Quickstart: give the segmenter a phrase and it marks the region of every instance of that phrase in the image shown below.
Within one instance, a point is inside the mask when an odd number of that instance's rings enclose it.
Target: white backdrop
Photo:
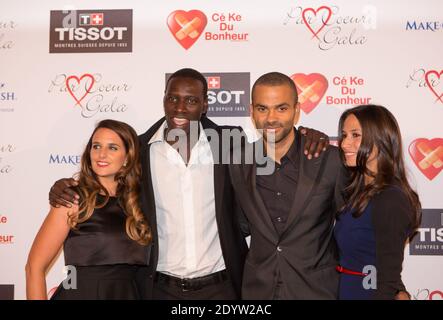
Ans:
[[[242,93],[242,103],[247,102],[247,87],[240,85],[240,74],[249,76],[251,85],[259,75],[271,71],[279,71],[292,76],[307,97],[300,124],[320,129],[333,137],[337,136],[338,119],[343,110],[353,105],[367,102],[381,104],[389,108],[398,119],[403,135],[406,161],[412,183],[418,191],[423,205],[426,223],[421,230],[415,255],[406,247],[403,278],[406,285],[415,299],[443,299],[443,196],[443,125],[443,80],[440,76],[443,70],[443,2],[436,0],[407,2],[401,1],[296,1],[290,0],[268,1],[134,1],[72,1],[68,3],[47,0],[37,1],[2,1],[0,6],[0,297],[4,285],[14,285],[14,299],[25,299],[25,282],[24,267],[32,241],[48,210],[48,190],[56,179],[70,176],[78,170],[79,157],[94,126],[100,119],[113,118],[128,122],[140,133],[144,132],[163,114],[162,103],[165,75],[183,67],[192,67],[227,82],[218,91],[228,87],[232,96],[236,85]],[[104,10],[119,9],[131,10],[132,22],[114,20],[114,24],[126,23],[125,36],[132,34],[130,52],[88,52],[50,53],[50,12],[66,9],[100,13]],[[64,278],[62,255],[48,274],[48,289],[56,286]],[[211,118],[219,124],[240,124],[249,129],[250,118],[233,115]],[[434,151],[431,168],[419,167],[420,160]],[[111,13],[103,12],[102,21],[97,24],[105,28],[111,21]],[[180,22],[193,28],[180,40]],[[216,105],[226,105],[228,96],[221,95]],[[235,73],[228,82],[224,73]],[[229,39],[214,40],[217,36]]]

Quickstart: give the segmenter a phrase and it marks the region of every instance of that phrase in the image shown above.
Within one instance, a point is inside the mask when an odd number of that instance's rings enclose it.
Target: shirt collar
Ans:
[[[163,142],[164,140],[164,132],[167,127],[166,119],[159,128],[151,138],[148,143],[149,144],[151,144],[157,142]]]
[[[281,160],[282,160],[281,163],[287,159],[293,163],[294,164],[296,164],[297,158],[298,149],[297,142],[297,130],[294,126],[294,136],[295,136],[294,140],[287,153],[283,156]]]
[[[297,141],[297,130],[294,126],[294,131],[295,137],[293,142],[285,155],[281,158],[280,165],[281,165],[288,160],[294,165],[296,165],[298,160],[297,159],[298,148]],[[257,166],[260,167],[266,166],[266,159],[273,161],[272,158],[271,158],[267,156],[265,151],[264,150],[265,154],[262,156],[256,156],[258,160]],[[265,143],[263,139],[261,143]]]

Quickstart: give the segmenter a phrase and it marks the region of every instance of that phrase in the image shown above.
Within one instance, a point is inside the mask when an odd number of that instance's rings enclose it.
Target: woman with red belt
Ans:
[[[417,194],[410,186],[406,177],[403,157],[401,135],[398,125],[392,113],[382,106],[370,105],[362,105],[343,112],[339,122],[340,148],[342,158],[345,164],[352,172],[350,183],[345,192],[346,205],[337,218],[334,233],[338,244],[340,265],[336,269],[341,273],[340,278],[339,299],[395,299],[397,294],[405,290],[401,277],[404,248],[406,242],[420,223],[421,215],[421,205]]]

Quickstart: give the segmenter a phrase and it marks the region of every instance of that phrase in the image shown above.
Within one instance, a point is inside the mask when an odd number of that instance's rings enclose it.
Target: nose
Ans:
[[[349,148],[351,143],[349,137],[343,137],[342,140],[341,147],[344,151],[344,149],[348,149]]]
[[[106,148],[101,148],[99,151],[99,158],[102,159],[106,158],[107,154],[107,152]]]
[[[178,100],[175,106],[175,109],[177,113],[183,113],[187,111],[186,106],[185,99],[178,99]]]
[[[277,112],[275,110],[271,109],[271,111],[270,109],[267,115],[267,121],[269,124],[273,124],[278,119],[277,116]]]

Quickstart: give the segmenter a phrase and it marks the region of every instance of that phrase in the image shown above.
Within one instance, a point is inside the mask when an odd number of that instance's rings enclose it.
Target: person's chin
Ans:
[[[170,131],[174,130],[174,135],[176,135],[180,136],[185,135],[189,133],[189,126],[188,124],[184,125],[177,125],[173,123],[172,125],[168,125],[169,130],[167,131]]]
[[[356,161],[354,160],[346,160],[346,166],[350,167],[353,168],[351,167],[356,167]]]
[[[264,137],[266,141],[271,142],[278,142],[283,139],[282,138],[283,134],[282,134],[281,130],[276,130],[278,131],[273,131],[269,133],[265,131],[264,133]]]
[[[94,171],[97,176],[97,177],[102,178],[107,178],[113,176],[115,176],[116,172],[112,172],[108,170],[103,170],[97,169],[99,170],[94,170]]]

